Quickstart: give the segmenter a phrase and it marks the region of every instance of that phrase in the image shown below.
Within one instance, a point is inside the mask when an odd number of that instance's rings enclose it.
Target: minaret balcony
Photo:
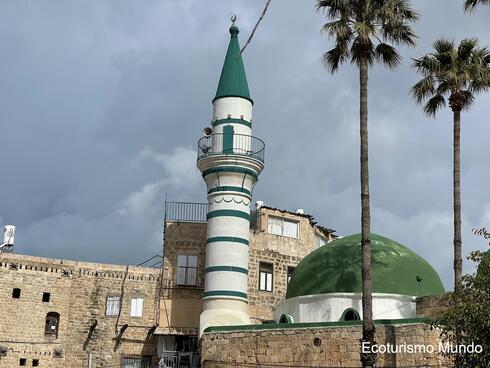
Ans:
[[[235,134],[210,134],[212,135],[202,137],[198,142],[198,160],[205,157],[221,155],[232,155],[249,157],[264,162],[265,150],[265,144],[261,139],[249,135]]]

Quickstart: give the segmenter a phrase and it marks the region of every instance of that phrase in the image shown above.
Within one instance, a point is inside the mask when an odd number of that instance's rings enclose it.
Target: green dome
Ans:
[[[287,289],[286,299],[300,296],[330,293],[361,293],[361,233],[336,240],[332,243],[321,247],[304,258],[297,267]],[[437,273],[430,264],[410,249],[394,241],[376,234],[371,234],[372,252],[372,285],[374,293],[384,293],[416,296],[435,295],[443,294],[445,290]]]

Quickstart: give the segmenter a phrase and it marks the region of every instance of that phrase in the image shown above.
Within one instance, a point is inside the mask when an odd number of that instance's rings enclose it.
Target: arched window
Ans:
[[[292,316],[291,316],[287,314],[282,314],[279,320],[279,323],[293,323],[293,319]]]
[[[58,313],[54,312],[49,312],[46,316],[45,330],[45,334],[48,335],[52,336],[57,337],[58,333],[59,324],[60,316]]]
[[[340,321],[357,321],[361,319],[359,314],[356,310],[352,308],[347,308],[342,314]]]

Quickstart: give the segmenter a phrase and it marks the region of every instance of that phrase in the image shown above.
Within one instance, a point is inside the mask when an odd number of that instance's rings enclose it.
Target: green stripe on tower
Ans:
[[[245,219],[249,221],[251,216],[247,213],[242,211],[223,209],[225,210],[217,210],[209,212],[208,211],[207,218],[208,220],[212,218],[219,217],[234,217],[241,218]]]
[[[257,173],[251,170],[244,168],[240,167],[228,166],[223,166],[219,167],[211,168],[209,169],[204,171],[202,175],[204,177],[209,174],[214,173],[226,172],[227,173],[241,173],[249,175],[256,179],[258,178],[258,177]]]
[[[207,239],[207,243],[220,242],[229,242],[238,243],[246,245],[249,245],[249,241],[245,239],[236,237],[218,236],[220,237],[215,237],[209,238]]]
[[[235,272],[244,274],[248,275],[248,270],[244,268],[240,267],[232,266],[211,266],[213,267],[208,267],[205,269],[205,273],[212,272],[217,272],[221,271],[226,272]]]
[[[241,187],[233,186],[217,186],[219,187],[210,188],[212,189],[208,190],[208,194],[211,194],[216,192],[227,191],[232,191],[237,192],[244,193],[248,195],[251,195],[251,192],[247,189]]]
[[[225,290],[215,290],[217,291],[212,291],[204,292],[204,297],[221,296],[230,296],[237,297],[245,299],[247,299],[247,294],[245,293],[235,291]]]
[[[253,127],[251,123],[247,121],[242,119],[227,118],[225,119],[220,119],[213,122],[212,121],[212,125],[213,127],[224,124],[240,124],[248,127],[249,128]]]

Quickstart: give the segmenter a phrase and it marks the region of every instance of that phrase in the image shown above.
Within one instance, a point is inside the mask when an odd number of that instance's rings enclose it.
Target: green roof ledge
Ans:
[[[225,97],[239,97],[247,99],[253,104],[253,100],[251,99],[242,57],[240,53],[240,47],[238,39],[239,30],[235,23],[237,16],[233,16],[231,20],[233,22],[229,30],[231,36],[220,78],[216,95],[213,101]]]

